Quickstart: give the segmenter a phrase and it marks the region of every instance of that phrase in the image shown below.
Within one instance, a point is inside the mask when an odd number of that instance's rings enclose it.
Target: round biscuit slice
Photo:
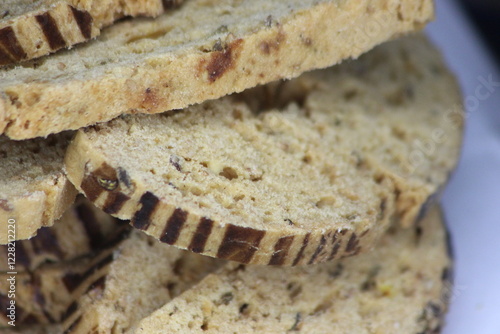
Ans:
[[[181,108],[279,79],[296,77],[307,70],[326,67],[352,57],[357,57],[375,46],[396,36],[420,29],[434,17],[433,0],[373,0],[367,1],[345,0],[255,0],[251,1],[231,0],[189,0],[182,7],[153,19],[124,20],[108,28],[96,39],[75,48],[17,66],[0,67],[0,132],[14,139],[26,139],[78,128],[113,119],[120,114],[139,113],[156,113]],[[101,3],[141,4],[146,1],[90,0],[72,0],[81,3],[93,3],[97,9],[102,7]],[[65,10],[71,18],[70,9]],[[113,8],[106,12],[114,13]]]
[[[108,123],[80,130],[68,150],[65,162],[69,179],[91,201],[106,212],[122,219],[130,219],[132,225],[165,243],[206,255],[244,263],[279,265],[299,265],[316,263],[369,251],[394,219],[409,227],[439,195],[458,159],[462,130],[461,97],[454,79],[433,46],[422,36],[413,36],[378,47],[358,60],[325,70],[308,73],[295,80],[268,85],[237,95],[191,107],[185,110],[157,115],[140,115],[120,117]]]
[[[439,333],[450,297],[453,293],[451,255],[447,246],[447,237],[439,209],[435,208],[413,229],[392,229],[380,241],[379,245],[373,252],[337,262],[294,268],[280,268],[231,264],[208,276],[198,284],[141,321],[137,327],[136,334],[174,333],[228,333],[315,333],[319,334],[350,333],[368,334],[377,333],[391,334],[408,333]]]

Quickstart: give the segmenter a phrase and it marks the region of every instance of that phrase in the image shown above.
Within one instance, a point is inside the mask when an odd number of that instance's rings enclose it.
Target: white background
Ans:
[[[443,52],[452,70],[457,74],[468,105],[464,145],[460,164],[443,196],[443,204],[452,236],[456,262],[455,267],[455,284],[450,312],[446,319],[444,334],[500,334],[500,87],[496,87],[493,93],[487,98],[479,99],[476,90],[481,84],[477,77],[487,78],[491,76],[495,82],[500,82],[499,71],[473,27],[453,0],[437,0],[437,20],[428,27],[427,32]],[[486,92],[482,87],[480,93]]]

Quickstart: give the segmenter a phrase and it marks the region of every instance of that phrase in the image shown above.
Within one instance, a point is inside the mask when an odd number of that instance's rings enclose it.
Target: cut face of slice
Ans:
[[[180,8],[152,20],[138,19],[121,22],[110,27],[96,40],[39,60],[28,62],[21,66],[0,68],[0,132],[16,139],[32,138],[110,120],[124,113],[156,113],[181,108],[283,78],[293,78],[308,70],[327,67],[348,58],[355,58],[379,44],[401,34],[420,29],[433,17],[433,4],[431,0],[373,0],[367,1],[345,0],[255,0],[251,1],[229,0],[189,0]],[[102,3],[141,4],[145,1],[88,1],[100,8]],[[113,5],[108,12],[113,14]]]
[[[314,72],[285,83],[278,83],[216,101],[212,101],[177,112],[154,115],[125,116],[105,124],[80,130],[69,148],[65,161],[68,177],[93,203],[119,218],[131,220],[131,224],[163,242],[198,253],[239,262],[278,265],[297,265],[317,263],[370,250],[394,219],[409,227],[436,198],[457,161],[461,140],[461,98],[454,80],[444,65],[437,51],[420,35],[381,46],[356,61],[326,70]]]
[[[46,55],[62,48],[68,48],[76,44],[92,39],[99,35],[101,29],[126,16],[157,16],[165,10],[173,7],[183,0],[127,0],[123,1],[115,0],[2,0],[0,7],[0,66],[17,63]]]
[[[99,328],[99,333],[109,333],[113,329],[127,330],[144,317],[202,279],[207,274],[220,267],[220,261],[179,250],[160,243],[142,233],[134,231],[129,236],[125,233],[108,244],[106,249],[102,249],[96,254],[88,254],[73,261],[42,265],[33,271],[21,272],[16,275],[16,308],[19,314],[15,324],[22,327],[35,324],[48,325],[63,322],[61,332],[71,327],[73,333],[87,333],[93,328]],[[9,302],[9,274],[0,274],[0,304],[6,306]],[[0,326],[6,325],[9,320],[3,310],[0,316]],[[138,310],[137,305],[142,305]]]
[[[433,210],[414,228],[405,230],[396,228],[383,237],[373,252],[337,262],[296,268],[276,268],[230,264],[207,277],[198,284],[141,321],[137,327],[136,334],[177,333],[285,333],[292,332],[325,334],[350,333],[386,333],[390,334],[409,333],[439,333],[447,307],[448,299],[452,291],[452,268],[450,255],[447,251],[447,237],[438,208]]]
[[[10,140],[4,136],[0,136],[0,245],[16,240],[27,239],[35,235],[39,228],[52,225],[55,220],[59,219],[66,210],[73,203],[77,193],[74,187],[68,180],[63,170],[63,160],[68,143],[74,133],[62,133],[48,137],[23,141],[16,141]]]
[[[113,261],[108,267],[106,276],[103,277],[104,284],[91,286],[75,303],[74,311],[64,320],[62,327],[72,333],[119,333],[132,332],[139,321],[146,316],[186,290],[222,265],[222,261],[179,250],[160,243],[136,230],[117,250]]]
[[[35,237],[28,240],[16,241],[13,247],[16,255],[14,268],[10,268],[7,260],[0,262],[0,272],[14,271],[18,272],[34,270],[45,263],[52,263],[68,261],[90,254],[104,248],[128,228],[127,223],[102,212],[83,197],[79,197],[75,202],[53,226],[41,228]],[[9,249],[13,245],[1,245],[0,250],[0,259],[8,259]]]

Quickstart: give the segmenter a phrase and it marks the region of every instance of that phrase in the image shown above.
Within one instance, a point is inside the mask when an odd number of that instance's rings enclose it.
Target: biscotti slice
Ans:
[[[223,262],[176,249],[160,243],[136,230],[120,247],[116,252],[114,260],[109,266],[107,275],[103,277],[103,283],[90,288],[75,304],[72,312],[63,324],[63,328],[71,333],[124,333],[132,328],[143,318],[201,280],[204,276],[220,267]]]
[[[100,278],[105,274],[107,266],[113,259],[113,247],[109,247],[95,256],[95,254],[68,263],[45,264],[33,271],[24,272],[4,273],[0,274],[0,304],[2,308],[0,315],[0,327],[8,327],[8,322],[12,320],[9,315],[14,313],[16,326],[26,326],[34,324],[42,324],[47,325],[60,322],[64,319],[76,300],[87,291],[88,287],[101,284]],[[15,308],[13,312],[6,307],[11,305],[11,300],[15,300]]]
[[[61,217],[63,213],[74,201],[77,192],[67,178],[63,171],[63,161],[66,148],[73,133],[64,133],[50,136],[45,139],[37,139],[22,141],[13,141],[4,136],[0,136],[0,244],[29,238],[35,235],[37,230],[44,226],[51,226],[55,220]]]
[[[125,16],[157,16],[165,10],[173,7],[183,0],[58,0],[2,0],[0,7],[0,66],[36,58],[93,38],[99,35],[102,28]]]
[[[22,139],[45,135],[109,120],[123,113],[155,113],[181,108],[278,79],[295,77],[306,70],[327,67],[349,57],[356,57],[380,43],[400,34],[423,27],[433,16],[433,0],[372,0],[366,1],[344,0],[257,0],[251,1],[229,0],[189,0],[178,10],[170,12],[153,20],[140,19],[119,23],[106,30],[98,39],[74,49],[16,67],[0,69],[0,133],[4,132],[11,138]]]
[[[242,94],[204,103],[178,112],[155,115],[124,116],[105,124],[80,130],[68,150],[65,162],[69,179],[94,203],[106,212],[122,219],[131,219],[131,224],[165,243],[206,255],[246,263],[281,265],[311,264],[368,251],[394,218],[408,227],[438,194],[456,163],[461,141],[461,98],[454,80],[444,65],[438,52],[421,35],[382,45],[354,62],[307,74],[295,80],[268,85]],[[430,149],[421,152],[422,145],[431,145]],[[457,119],[447,117],[452,110]]]
[[[127,223],[102,212],[82,196],[75,202],[53,226],[41,228],[34,237],[29,240],[17,241],[13,244],[0,246],[0,272],[15,271],[32,271],[41,265],[48,262],[52,263],[66,261],[97,251],[105,247],[114,240],[128,227]],[[9,255],[9,248],[15,250],[15,259],[8,261]]]
[[[124,239],[125,234],[95,256],[89,255],[74,261],[43,265],[33,271],[13,274],[0,274],[0,305],[4,306],[0,315],[0,326],[6,326],[9,320],[7,307],[10,301],[9,292],[10,282],[7,278],[15,277],[16,322],[17,326],[28,326],[35,323],[44,325],[65,322],[63,331],[72,327],[71,333],[87,333],[92,329],[107,333],[119,328],[124,330],[202,279],[206,274],[220,267],[220,261],[179,250],[162,244],[140,232],[136,231]]]
[[[295,268],[276,268],[230,264],[215,273],[208,276],[198,284],[140,322],[135,333],[153,334],[158,333],[215,333],[219,334],[240,333],[319,333],[329,334],[352,333],[363,334],[438,333],[447,307],[448,297],[451,291],[451,262],[446,243],[446,234],[439,210],[435,209],[414,229],[394,229],[382,238],[377,248],[371,253],[338,262]]]

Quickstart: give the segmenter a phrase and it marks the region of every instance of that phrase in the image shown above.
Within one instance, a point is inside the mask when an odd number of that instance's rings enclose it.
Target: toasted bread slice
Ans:
[[[14,139],[32,138],[109,120],[123,113],[156,113],[184,107],[282,78],[292,78],[308,70],[327,67],[344,59],[357,57],[382,42],[404,33],[422,28],[433,16],[433,0],[372,0],[368,1],[342,0],[258,0],[251,1],[229,0],[189,0],[178,10],[172,11],[153,20],[140,19],[118,23],[106,30],[98,39],[67,52],[60,53],[16,67],[0,68],[0,132]]]
[[[457,162],[461,142],[462,124],[461,97],[454,79],[445,66],[438,52],[420,35],[381,46],[354,62],[307,74],[295,80],[262,87],[252,91],[195,106],[175,113],[127,116],[79,131],[69,148],[65,161],[69,179],[94,203],[106,212],[122,219],[130,219],[132,225],[163,242],[206,255],[246,263],[281,265],[311,264],[369,251],[394,218],[409,227],[437,196]]]
[[[377,248],[371,253],[338,262],[297,268],[282,268],[247,266],[231,264],[211,275],[140,322],[135,334],[178,333],[215,333],[219,334],[246,333],[306,333],[329,334],[352,333],[366,334],[371,333],[397,334],[404,333],[439,333],[452,289],[452,268],[450,254],[447,250],[447,238],[439,210],[433,209],[417,227],[408,230],[398,229],[392,230],[382,238]]]

